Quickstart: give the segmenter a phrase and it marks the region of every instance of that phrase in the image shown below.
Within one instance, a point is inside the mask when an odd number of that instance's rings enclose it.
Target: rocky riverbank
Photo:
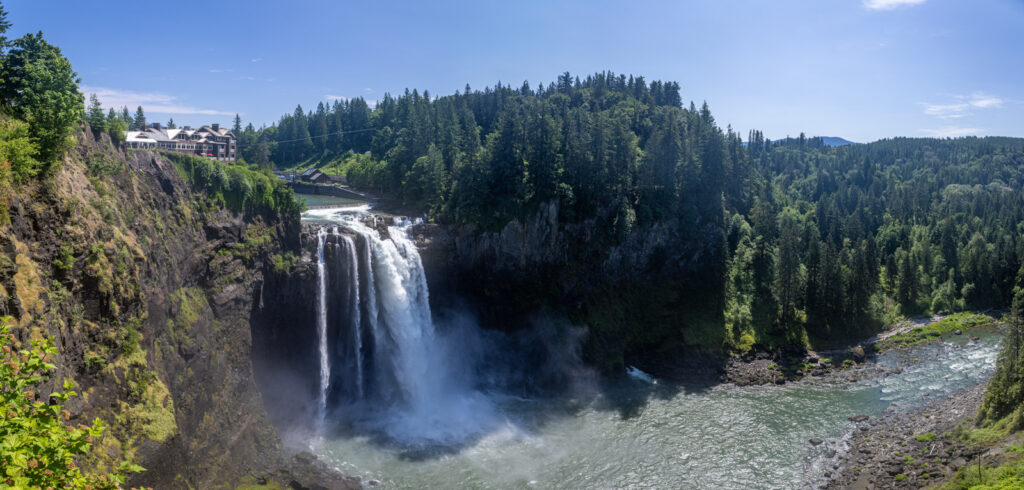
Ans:
[[[731,358],[725,363],[722,374],[722,382],[731,383],[742,386],[768,384],[781,384],[802,379],[808,376],[820,377],[861,364],[868,359],[863,347],[857,346],[848,350],[832,352],[825,354],[812,351],[794,352],[777,351],[773,352],[758,352]]]
[[[916,410],[891,412],[876,420],[864,420],[849,439],[850,446],[845,455],[840,455],[837,471],[825,475],[831,478],[825,488],[833,489],[918,488],[933,485],[948,478],[982,452],[982,448],[959,441],[951,434],[957,425],[973,417],[982,401],[987,383],[981,383],[959,393],[934,402]]]

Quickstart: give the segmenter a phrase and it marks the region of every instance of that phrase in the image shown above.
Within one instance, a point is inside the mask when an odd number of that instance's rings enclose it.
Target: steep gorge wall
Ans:
[[[419,227],[415,232],[431,288],[431,301],[441,308],[451,298],[464,298],[473,306],[484,325],[510,331],[528,327],[531,316],[540,313],[565,315],[575,324],[588,327],[588,335],[583,344],[583,357],[590,363],[608,371],[620,371],[627,364],[641,364],[655,352],[685,351],[718,354],[723,342],[722,304],[724,291],[719,268],[724,267],[725,231],[715,223],[698,223],[694,229],[672,220],[616,236],[612,216],[599,213],[598,217],[579,224],[560,224],[558,203],[551,200],[525,221],[510,221],[500,232],[479,230],[471,226],[455,227],[430,224]]]
[[[75,422],[102,418],[109,427],[88,466],[107,467],[122,458],[132,458],[148,469],[129,483],[164,488],[206,488],[265,478],[306,485],[322,482],[333,488],[356,485],[316,465],[285,459],[278,434],[269,423],[252,373],[250,320],[254,313],[273,299],[263,294],[264,274],[284,248],[298,248],[298,217],[249,215],[223,210],[189,188],[169,161],[154,152],[124,152],[82,130],[77,147],[66,157],[61,170],[48,183],[28,185],[7,198],[11,223],[0,226],[0,315],[12,315],[17,323],[15,334],[23,343],[44,334],[54,337],[59,353],[53,384],[68,378],[78,382],[81,395],[68,405]]]

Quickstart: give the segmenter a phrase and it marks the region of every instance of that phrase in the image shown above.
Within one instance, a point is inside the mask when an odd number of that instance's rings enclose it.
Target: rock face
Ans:
[[[269,422],[252,372],[250,318],[266,305],[264,271],[272,269],[273,256],[298,247],[298,217],[235,213],[219,208],[184,183],[171,162],[154,152],[121,152],[103,136],[99,141],[83,130],[77,147],[68,155],[50,187],[22,189],[9,198],[10,224],[0,227],[0,313],[13,316],[17,324],[15,334],[23,341],[38,333],[53,336],[60,351],[53,383],[73,378],[83,394],[68,405],[75,422],[100,417],[110,428],[97,445],[96,460],[82,463],[102,467],[131,456],[148,470],[131,478],[128,484],[168,488],[204,488],[238,483],[247,478],[307,486],[318,484],[341,488],[356,484],[318,466],[284,458],[280,437]]]
[[[677,358],[688,347],[721,346],[721,323],[721,305],[725,295],[719,267],[724,267],[725,235],[722,223],[682,223],[673,220],[634,230],[619,224],[611,210],[599,211],[596,218],[573,224],[559,223],[559,202],[551,200],[524,221],[511,221],[498,231],[481,230],[471,225],[456,227],[427,224],[414,230],[432,292],[431,301],[435,307],[445,307],[444,300],[454,298],[468,301],[485,327],[514,330],[528,326],[531,315],[542,312],[564,315],[590,330],[583,347],[583,356],[603,369],[621,372],[628,358],[631,364],[647,363],[645,353],[657,351]],[[715,325],[698,335],[699,326]]]

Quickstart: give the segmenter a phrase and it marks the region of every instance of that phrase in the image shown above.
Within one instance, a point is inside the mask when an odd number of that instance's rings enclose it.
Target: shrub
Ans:
[[[184,179],[198,190],[204,191],[211,200],[222,203],[231,210],[259,213],[264,212],[273,212],[298,215],[305,207],[294,199],[294,195],[284,182],[274,176],[269,170],[253,171],[242,165],[220,162],[207,158],[177,153],[166,153]]]
[[[274,271],[278,273],[286,273],[294,267],[296,262],[296,256],[291,252],[287,252],[283,254],[275,254],[273,257]]]
[[[38,146],[31,141],[29,131],[29,125],[25,122],[0,116],[0,159],[5,165],[0,168],[0,182],[11,182],[15,184],[23,184],[37,174],[40,164],[37,160],[38,152]]]
[[[926,433],[915,435],[915,440],[922,442],[931,442],[935,440],[937,436],[933,431]]]
[[[9,332],[12,321],[8,316],[0,319],[0,347],[4,361],[0,366],[0,410],[4,415],[0,420],[0,465],[4,470],[0,484],[20,488],[81,488],[108,489],[119,488],[128,473],[144,471],[140,466],[122,462],[114,473],[106,474],[86,474],[76,465],[75,458],[91,453],[94,439],[102,435],[104,427],[99,419],[94,420],[92,426],[81,424],[76,427],[66,424],[71,414],[63,408],[63,403],[76,395],[73,382],[65,380],[62,391],[55,391],[49,397],[56,402],[48,403],[37,400],[39,387],[56,367],[45,359],[56,352],[50,338],[33,341],[31,349],[15,350],[15,338]]]

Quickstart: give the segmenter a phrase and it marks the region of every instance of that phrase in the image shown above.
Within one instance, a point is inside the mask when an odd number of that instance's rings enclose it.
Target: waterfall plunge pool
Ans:
[[[843,452],[853,427],[847,417],[863,413],[875,418],[890,410],[907,410],[982,382],[993,373],[1000,336],[984,333],[976,342],[960,335],[905,350],[885,352],[874,361],[848,371],[779,386],[742,387],[725,385],[693,390],[636,376],[594,383],[593,389],[562,396],[526,396],[510,393],[487,381],[487,348],[461,352],[468,334],[465,328],[449,330],[431,320],[421,273],[414,270],[420,262],[400,225],[389,229],[400,246],[373,245],[404,252],[383,254],[372,260],[375,279],[362,275],[363,292],[370,281],[376,293],[377,333],[383,339],[416,339],[411,345],[389,344],[386,352],[374,346],[376,362],[332,376],[331,382],[384,370],[380,383],[394,383],[385,397],[365,398],[335,405],[327,414],[322,431],[308,442],[312,450],[327,464],[352,475],[378,480],[383,488],[812,488],[834,461],[826,457],[832,451]],[[351,219],[366,210],[336,214],[318,210],[317,222],[351,226]],[[816,436],[827,441],[816,448],[807,442]],[[359,229],[369,240],[374,238],[372,230]],[[857,374],[858,381],[845,380],[851,372]]]

